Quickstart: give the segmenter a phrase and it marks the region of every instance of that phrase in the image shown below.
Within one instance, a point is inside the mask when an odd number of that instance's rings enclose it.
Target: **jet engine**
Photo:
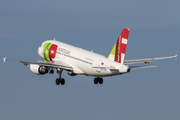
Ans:
[[[30,69],[33,73],[38,75],[42,75],[49,72],[48,71],[46,68],[45,68],[36,64],[30,64]]]

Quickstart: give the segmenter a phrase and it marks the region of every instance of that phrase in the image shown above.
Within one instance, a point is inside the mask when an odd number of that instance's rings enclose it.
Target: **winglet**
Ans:
[[[7,57],[3,58],[4,64],[6,62],[6,58]]]
[[[174,59],[177,60],[177,55],[176,56],[175,54]]]

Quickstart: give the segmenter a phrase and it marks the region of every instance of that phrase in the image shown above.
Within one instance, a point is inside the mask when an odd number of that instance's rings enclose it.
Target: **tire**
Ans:
[[[98,84],[98,79],[96,78],[94,78],[94,84]]]
[[[99,84],[103,84],[103,79],[101,78],[99,78]]]
[[[58,77],[56,80],[56,85],[59,85],[60,83],[60,79]]]
[[[49,74],[54,74],[54,70],[49,70]]]
[[[65,79],[63,77],[61,80],[61,85],[64,85],[65,83]]]

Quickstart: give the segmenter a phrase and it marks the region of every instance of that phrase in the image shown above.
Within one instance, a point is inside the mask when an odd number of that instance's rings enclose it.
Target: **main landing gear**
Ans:
[[[103,78],[96,77],[98,78],[94,78],[94,84],[98,84],[99,82],[99,84],[103,84]]]
[[[61,78],[61,76],[63,69],[57,69],[57,73],[59,74],[59,78],[57,78],[55,82],[56,82],[56,85],[60,85],[58,84],[64,85],[65,83],[65,79],[63,78]]]
[[[59,78],[57,78],[55,82],[56,84],[57,85],[61,85],[59,84],[64,85],[65,83],[65,79],[60,77],[62,76],[61,75],[63,71],[63,69],[57,69],[57,72],[59,76]],[[102,84],[103,84],[103,78],[97,77],[98,78],[94,78],[94,84],[99,84],[97,83]],[[53,74],[55,72],[53,71],[49,71],[50,74]]]

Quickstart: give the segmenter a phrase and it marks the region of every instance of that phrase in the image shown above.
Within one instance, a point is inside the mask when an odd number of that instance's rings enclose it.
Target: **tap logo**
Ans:
[[[52,61],[52,59],[54,59],[56,55],[56,53],[58,46],[54,44],[47,42],[43,45],[43,53],[44,59],[48,61]]]

